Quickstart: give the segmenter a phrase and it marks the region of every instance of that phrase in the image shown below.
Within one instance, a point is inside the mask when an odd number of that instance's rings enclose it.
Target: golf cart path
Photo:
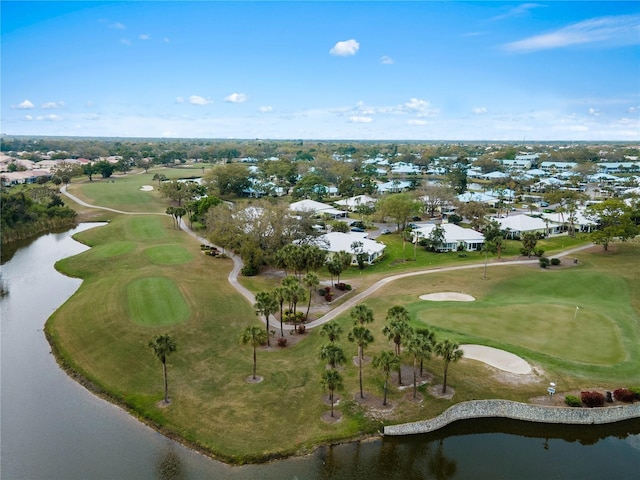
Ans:
[[[329,322],[353,307],[384,286],[399,279],[428,274],[500,266],[509,266],[526,265],[538,263],[538,259],[529,259],[486,264],[481,263],[446,267],[440,267],[401,273],[383,278],[319,318],[306,324],[306,328],[314,328]],[[464,358],[480,361],[499,369],[516,374],[529,374],[532,370],[530,365],[520,357],[505,351],[480,345],[464,345],[460,347],[464,352]],[[233,267],[228,276],[228,281],[252,306],[255,302],[255,295],[238,281],[238,276],[243,266],[241,258],[232,252],[224,252],[233,260]],[[160,213],[149,213],[127,212],[106,207],[91,205],[79,199],[66,191],[66,185],[59,189],[63,194],[85,207],[94,208],[125,214],[167,215]],[[180,228],[203,244],[221,249],[221,247],[214,245],[208,240],[198,235],[189,228],[184,221],[180,218]],[[554,255],[550,258],[560,258],[593,247],[593,242],[585,245],[573,248]],[[270,316],[268,320],[269,326],[280,329],[280,322],[274,316]],[[293,330],[293,326],[284,324],[284,329]]]

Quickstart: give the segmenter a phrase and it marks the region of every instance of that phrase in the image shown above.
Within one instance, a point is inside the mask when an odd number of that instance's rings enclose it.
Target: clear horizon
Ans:
[[[184,2],[102,2],[88,1],[64,2],[2,1],[2,88],[0,133],[13,136],[243,140],[393,141],[426,142],[640,142],[640,1],[583,1],[524,3],[503,1],[323,2],[226,2],[206,1]]]

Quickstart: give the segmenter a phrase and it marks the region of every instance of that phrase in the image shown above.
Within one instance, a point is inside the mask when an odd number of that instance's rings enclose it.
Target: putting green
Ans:
[[[128,285],[127,292],[130,318],[136,323],[149,326],[163,326],[181,323],[187,320],[190,314],[189,306],[173,280],[163,277],[147,277],[134,280]]]
[[[617,324],[599,309],[585,308],[576,313],[575,307],[555,304],[526,304],[495,306],[484,308],[479,304],[473,307],[432,308],[416,310],[416,318],[428,325],[472,336],[477,339],[484,339],[521,347],[529,350],[575,362],[593,365],[613,365],[625,359],[625,350]]]
[[[193,260],[193,256],[185,247],[178,245],[160,245],[145,249],[144,253],[151,262],[156,265],[172,265],[188,263]]]

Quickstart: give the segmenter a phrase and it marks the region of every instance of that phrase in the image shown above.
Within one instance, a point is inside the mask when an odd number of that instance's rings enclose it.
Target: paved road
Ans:
[[[433,274],[450,271],[485,268],[485,263],[467,265],[433,268],[417,271],[408,272],[389,276],[380,280],[319,318],[304,325],[308,329],[315,328],[334,319],[359,303],[382,287],[398,279],[415,276]],[[238,276],[243,266],[241,258],[230,252],[225,252],[232,260],[234,265],[228,276],[229,283],[253,305],[256,301],[253,293],[239,283]],[[166,215],[155,213],[144,213],[126,212],[105,207],[92,205],[84,202],[66,191],[66,187],[62,187],[61,192],[69,198],[86,207],[106,210],[124,214],[143,214]],[[540,260],[532,259],[489,263],[486,267],[509,266],[536,264]],[[209,240],[199,236],[188,227],[182,218],[180,222],[181,229],[195,238],[202,244],[213,246],[224,251],[221,247],[212,244]],[[592,247],[592,243],[568,250],[552,256],[552,258],[561,258]],[[275,328],[280,329],[280,322],[272,315],[269,319],[269,325]],[[290,325],[284,325],[285,330],[293,330],[294,326]]]

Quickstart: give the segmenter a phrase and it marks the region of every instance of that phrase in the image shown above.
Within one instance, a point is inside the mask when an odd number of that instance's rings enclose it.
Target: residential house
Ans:
[[[439,226],[443,229],[444,237],[444,242],[437,250],[443,252],[454,251],[480,251],[485,241],[484,235],[472,229],[464,228],[451,223],[444,223]],[[436,228],[437,224],[427,224],[411,231],[413,242],[419,241],[424,238],[429,238],[432,231]]]

